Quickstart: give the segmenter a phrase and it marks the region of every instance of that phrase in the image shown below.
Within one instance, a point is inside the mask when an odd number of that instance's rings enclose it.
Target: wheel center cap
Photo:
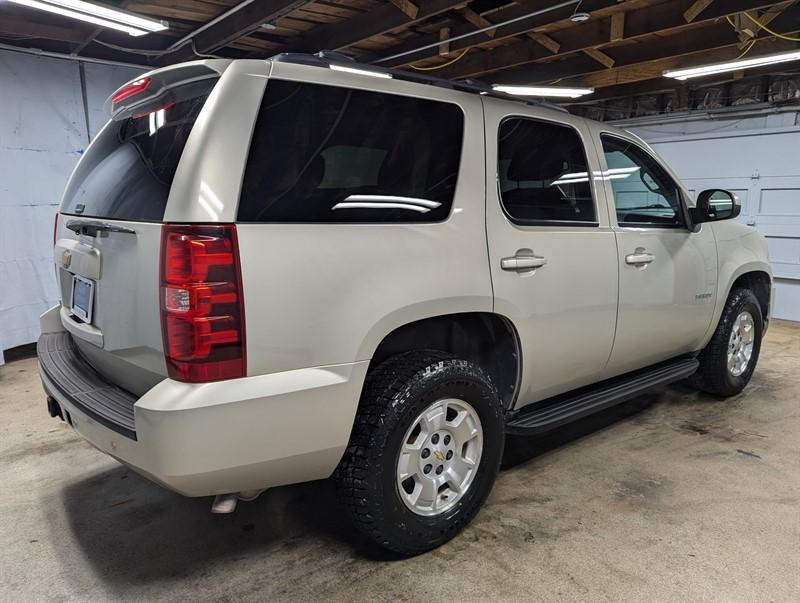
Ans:
[[[439,450],[435,450],[434,453],[435,458],[441,462],[445,461],[445,455]]]

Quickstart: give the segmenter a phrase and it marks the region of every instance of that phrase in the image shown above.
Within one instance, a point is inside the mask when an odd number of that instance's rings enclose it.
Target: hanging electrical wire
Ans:
[[[753,39],[746,47],[742,53],[738,56],[737,56],[735,60],[738,60],[744,57],[753,47],[756,44],[757,40]]]
[[[469,48],[466,48],[455,58],[443,64],[433,66],[429,67],[421,67],[410,64],[407,66],[415,70],[422,71],[432,71],[444,68],[449,66],[453,64],[462,58],[468,52]]]
[[[800,38],[796,37],[791,37],[774,31],[761,22],[750,15],[746,12],[742,13],[751,21],[762,29],[766,31],[772,35],[784,40],[796,42],[800,42]]]

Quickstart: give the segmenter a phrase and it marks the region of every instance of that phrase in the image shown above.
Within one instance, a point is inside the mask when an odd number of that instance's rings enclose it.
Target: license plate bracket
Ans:
[[[71,305],[72,313],[86,323],[91,323],[92,319],[94,288],[94,281],[77,275],[73,275],[72,300]]]

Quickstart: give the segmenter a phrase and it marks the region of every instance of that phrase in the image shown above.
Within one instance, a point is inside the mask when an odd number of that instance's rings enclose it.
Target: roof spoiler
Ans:
[[[198,87],[208,87],[214,83],[230,64],[231,60],[206,60],[188,62],[148,72],[128,81],[108,97],[103,108],[113,120],[119,120],[148,113],[162,107],[184,100],[178,89],[185,90],[190,95],[195,94]]]

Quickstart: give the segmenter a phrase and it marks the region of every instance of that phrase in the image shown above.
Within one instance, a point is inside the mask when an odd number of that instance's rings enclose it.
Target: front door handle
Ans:
[[[527,272],[531,272],[538,268],[544,266],[547,262],[546,258],[534,255],[532,251],[528,249],[520,249],[514,256],[501,259],[501,268],[506,271]]]
[[[645,251],[644,248],[637,248],[634,253],[625,256],[625,260],[627,264],[638,266],[643,266],[650,263],[654,261],[655,256]]]

